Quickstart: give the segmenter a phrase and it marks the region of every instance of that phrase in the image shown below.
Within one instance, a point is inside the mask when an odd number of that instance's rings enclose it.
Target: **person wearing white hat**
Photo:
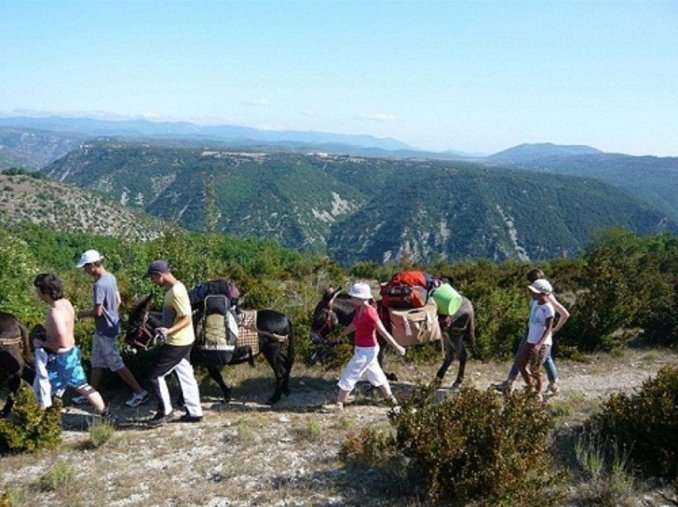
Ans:
[[[405,355],[405,349],[397,343],[390,333],[386,330],[371,302],[372,296],[370,286],[363,282],[357,282],[351,288],[348,293],[356,308],[352,323],[340,333],[340,337],[354,333],[354,355],[346,368],[342,371],[338,385],[339,390],[335,404],[323,407],[327,410],[341,410],[349,395],[354,388],[356,383],[365,375],[370,383],[379,389],[383,397],[388,400],[393,406],[397,405],[397,401],[393,395],[386,377],[378,361],[379,347],[376,335],[377,331],[396,351],[400,356]]]
[[[125,365],[119,351],[117,340],[120,330],[119,307],[121,300],[115,276],[107,271],[103,264],[103,258],[97,250],[87,250],[81,256],[76,265],[77,268],[81,268],[96,279],[93,289],[93,305],[91,309],[82,310],[77,313],[78,318],[93,318],[95,322],[95,331],[92,341],[91,366],[91,384],[95,389],[99,388],[104,369],[107,368],[118,374],[133,392],[132,397],[125,404],[130,407],[136,407],[148,400],[148,392],[142,388],[134,376]],[[77,398],[73,402],[78,403],[83,401]]]
[[[554,307],[548,299],[553,290],[551,284],[543,277],[532,282],[528,287],[532,297],[536,303],[530,315],[527,339],[527,346],[521,355],[516,360],[521,374],[527,385],[533,387],[539,397],[542,397],[542,388],[541,367],[550,353],[552,345],[552,330],[555,313]]]

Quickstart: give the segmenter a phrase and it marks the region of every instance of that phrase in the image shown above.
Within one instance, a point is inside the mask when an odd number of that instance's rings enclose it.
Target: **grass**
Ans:
[[[41,491],[46,492],[58,491],[70,485],[75,480],[75,467],[70,463],[63,461],[58,461],[44,474],[40,477],[38,485]]]

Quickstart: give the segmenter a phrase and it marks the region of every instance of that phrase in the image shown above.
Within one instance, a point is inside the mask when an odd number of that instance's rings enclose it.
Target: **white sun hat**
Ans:
[[[373,298],[372,293],[370,287],[367,283],[361,282],[356,282],[351,288],[348,293],[351,297],[368,300]]]
[[[554,291],[550,283],[545,279],[537,279],[530,285],[528,287],[531,291],[535,293],[550,294]]]
[[[97,250],[90,249],[84,252],[79,259],[76,265],[77,268],[82,268],[86,264],[94,263],[99,262],[104,259]]]

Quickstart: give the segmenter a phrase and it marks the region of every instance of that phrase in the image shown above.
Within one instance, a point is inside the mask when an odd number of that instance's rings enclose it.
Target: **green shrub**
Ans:
[[[91,425],[88,430],[89,436],[88,446],[92,448],[98,448],[110,440],[115,432],[114,426],[110,422],[104,421],[98,422]]]
[[[350,432],[342,443],[339,455],[342,462],[348,466],[352,466],[367,465],[367,466],[384,464],[389,458],[393,457],[396,448],[394,436],[388,431],[368,427],[364,427],[358,430]]]
[[[40,407],[30,387],[24,387],[17,392],[16,401],[11,414],[8,418],[0,421],[0,453],[13,452],[31,452],[41,449],[57,447],[61,440],[61,410],[62,404],[59,399],[55,400],[54,405],[48,409],[44,410]]]
[[[490,390],[483,392],[473,388],[463,389],[458,397],[450,397],[438,403],[432,401],[434,388],[420,388],[413,394],[404,398],[401,411],[390,413],[389,417],[397,432],[397,447],[409,460],[408,468],[412,477],[417,475],[425,483],[429,499],[463,504],[478,500],[491,505],[525,505],[538,503],[543,506],[557,501],[554,495],[540,495],[540,491],[550,480],[548,472],[551,463],[546,440],[553,427],[553,420],[545,407],[532,394],[520,393],[503,399]]]
[[[614,442],[624,452],[628,453],[631,460],[648,474],[671,478],[675,477],[678,472],[678,367],[666,366],[659,370],[655,378],[648,379],[632,396],[622,393],[612,395],[602,406],[599,413],[595,414],[587,421],[585,426],[588,432],[599,436],[603,441]]]

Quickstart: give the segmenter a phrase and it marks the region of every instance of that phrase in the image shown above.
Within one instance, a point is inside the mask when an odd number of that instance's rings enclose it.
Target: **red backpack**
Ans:
[[[412,308],[419,308],[424,306],[428,300],[428,292],[435,282],[433,277],[426,273],[419,271],[404,271],[396,274],[385,284],[381,287],[380,292],[382,305],[387,308],[403,309]]]

